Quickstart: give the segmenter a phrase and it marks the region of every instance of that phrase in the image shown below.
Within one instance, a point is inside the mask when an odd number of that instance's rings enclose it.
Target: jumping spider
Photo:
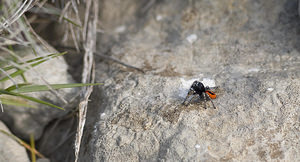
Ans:
[[[210,100],[215,110],[217,108],[214,105],[212,100],[210,99],[214,99],[216,98],[216,94],[212,92],[208,86],[205,87],[202,83],[198,81],[194,81],[191,87],[190,88],[188,93],[183,103],[182,104],[186,106],[196,97],[197,97],[198,94],[201,99],[204,99],[205,103],[205,110],[206,108],[206,103],[207,99]],[[192,95],[194,95],[188,103],[187,100],[187,99]],[[187,101],[187,105],[186,103]]]

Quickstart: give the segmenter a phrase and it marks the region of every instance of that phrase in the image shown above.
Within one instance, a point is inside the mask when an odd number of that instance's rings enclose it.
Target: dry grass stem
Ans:
[[[84,65],[82,75],[82,83],[93,83],[95,78],[95,66],[94,57],[93,55],[95,51],[96,47],[97,33],[98,11],[98,1],[87,0],[86,5],[86,11],[84,23],[84,27],[82,32],[84,44],[85,53],[84,56]],[[91,94],[93,90],[93,86],[83,87],[83,91],[82,95],[84,96],[79,105],[79,122],[76,135],[75,144],[75,162],[77,162],[79,154],[82,136],[83,136],[83,131],[86,120],[87,104],[88,106],[89,97]],[[92,10],[90,10],[92,6],[93,2],[93,6]]]

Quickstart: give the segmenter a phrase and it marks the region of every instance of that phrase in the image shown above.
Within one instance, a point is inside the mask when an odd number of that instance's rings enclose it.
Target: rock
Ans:
[[[66,111],[61,110],[43,105],[34,103],[29,103],[36,106],[38,108],[31,108],[19,107],[4,105],[4,113],[0,113],[0,120],[4,121],[11,130],[19,137],[25,139],[29,139],[29,135],[33,133],[36,140],[40,138],[44,128],[50,121],[61,116],[65,115],[69,110],[74,105],[65,103],[50,92],[37,92],[33,93],[28,93],[26,94],[49,102],[57,105],[66,108]],[[70,83],[74,82],[71,76],[67,71],[68,66],[67,65],[62,57],[58,57],[45,62],[26,72],[25,73],[26,78],[29,83],[44,85],[46,84],[41,78],[45,80],[50,84]],[[75,89],[62,89],[58,90],[58,94],[67,101],[68,101],[75,96]],[[16,50],[17,53],[21,53],[24,60],[29,60],[35,57],[32,52],[32,48],[26,48],[24,49]],[[53,52],[48,52],[44,49],[37,48],[35,49],[40,49],[37,53],[44,56]],[[8,81],[0,84],[1,88],[6,88],[12,85],[11,81]],[[14,79],[19,83],[23,83],[22,79],[18,77]]]
[[[129,64],[144,69],[145,74],[115,64],[103,63],[96,64],[96,82],[105,82],[101,88],[95,89],[88,110],[87,123],[80,154],[80,161],[244,161],[300,161],[299,129],[300,101],[299,29],[300,23],[297,13],[297,1],[249,1],[187,1],[176,0],[172,1],[158,1],[148,10],[141,12],[143,5],[136,1],[125,1],[133,4],[129,14],[123,13],[122,3],[116,5],[117,1],[104,1],[121,8],[110,8],[109,11],[99,9],[105,15],[110,14],[110,20],[115,20],[108,28],[113,29],[124,24],[129,24],[125,33],[115,36],[105,36],[106,42],[100,42],[101,46],[111,47],[111,55]],[[218,97],[213,101],[217,109],[213,109],[212,104],[208,101],[205,110],[203,101],[196,100],[187,106],[181,105],[188,91],[189,87],[194,80],[212,80],[218,87],[214,90]],[[132,21],[132,12],[144,15]],[[191,44],[186,38],[191,35],[198,35]],[[111,18],[115,15],[121,15],[127,22]],[[165,18],[157,22],[156,15],[161,15]]]
[[[12,138],[5,134],[1,132],[0,133],[0,156],[0,161],[7,162],[28,162],[30,161],[27,155],[25,148],[18,143]],[[11,133],[8,128],[4,125],[4,123],[0,121],[0,130],[11,134]]]
[[[50,162],[50,160],[46,158],[41,158],[36,160],[38,161],[36,162]]]
[[[300,17],[300,1],[298,1],[298,11]]]

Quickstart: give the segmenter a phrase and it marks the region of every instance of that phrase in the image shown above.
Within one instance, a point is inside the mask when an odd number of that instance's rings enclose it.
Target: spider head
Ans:
[[[202,83],[198,81],[194,81],[190,89],[190,91],[193,91],[195,95],[196,94],[203,94],[201,93],[205,92],[205,88],[203,84]]]

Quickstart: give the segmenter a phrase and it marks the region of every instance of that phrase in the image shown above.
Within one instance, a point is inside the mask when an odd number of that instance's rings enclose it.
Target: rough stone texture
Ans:
[[[298,11],[300,17],[300,1],[298,1]]]
[[[50,160],[46,158],[41,158],[36,160],[38,161],[36,162],[50,162]]]
[[[18,143],[13,139],[5,134],[4,135],[1,131],[0,133],[0,161],[3,162],[28,162],[30,161],[27,155],[25,148]],[[4,125],[4,123],[0,121],[0,130],[2,130],[8,133],[11,133],[8,128]]]
[[[35,137],[35,139],[39,139],[42,133],[44,128],[50,121],[63,115],[67,113],[70,108],[74,105],[64,103],[54,95],[50,92],[36,92],[34,93],[26,94],[49,102],[66,108],[66,111],[61,110],[43,105],[30,102],[30,104],[38,106],[35,108],[31,108],[19,107],[4,105],[4,113],[0,113],[0,120],[4,121],[9,128],[19,137],[25,139],[29,139],[30,134],[33,133]],[[25,73],[26,78],[29,83],[44,85],[47,84],[40,78],[42,78],[50,84],[70,83],[74,82],[71,76],[67,71],[68,66],[67,65],[62,57],[58,57],[45,62],[33,68],[35,70],[30,70]],[[32,48],[27,48],[16,50],[17,54],[25,60],[29,60],[35,57],[32,52]],[[57,91],[59,95],[64,98],[68,101],[75,96],[75,91],[71,89],[62,89]],[[44,56],[53,52],[48,52],[44,49],[36,48],[36,50],[39,49],[37,53]],[[0,84],[1,88],[6,88],[12,85],[12,81],[8,81]],[[22,79],[19,77],[15,78],[16,82],[23,83]]]
[[[252,1],[248,0],[240,1],[157,1],[148,9],[143,1],[107,1],[101,5],[101,21],[104,25],[104,29],[115,29],[121,26],[126,26],[125,32],[111,35],[100,34],[100,52],[109,53],[127,63],[145,70],[145,74],[134,71],[115,64],[97,64],[97,82],[105,82],[104,87],[95,90],[88,111],[88,118],[79,161],[243,161],[300,161],[299,123],[300,119],[300,59],[299,46],[300,20],[298,14],[298,1],[294,0],[276,1]],[[218,96],[214,101],[217,109],[213,109],[209,102],[205,110],[203,101],[196,102],[186,107],[181,105],[190,85],[195,79],[202,80],[212,79],[218,87],[215,91]],[[132,6],[128,11],[121,6]],[[115,6],[110,8],[106,6]]]

